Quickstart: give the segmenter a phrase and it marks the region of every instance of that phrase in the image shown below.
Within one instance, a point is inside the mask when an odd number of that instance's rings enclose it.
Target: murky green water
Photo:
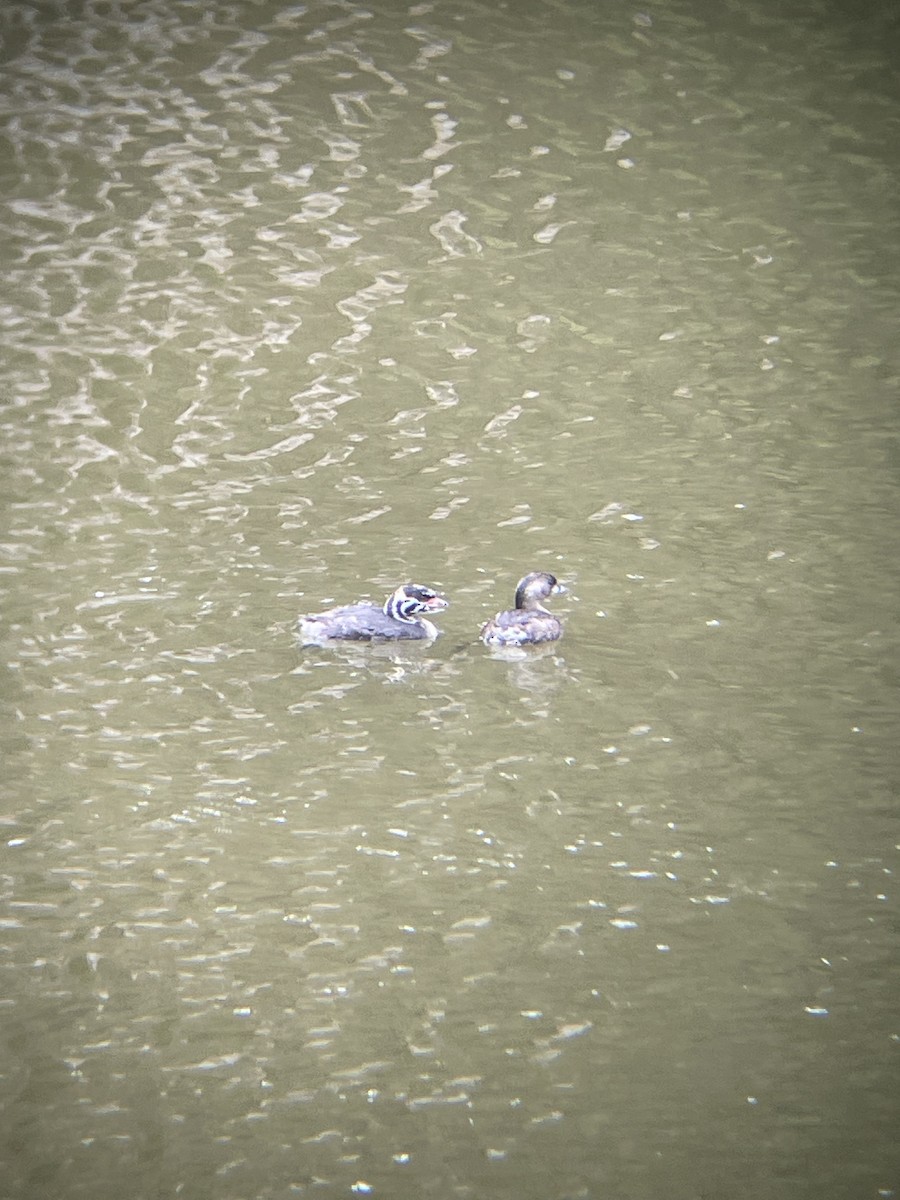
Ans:
[[[4,7],[2,202],[3,671],[2,1067],[4,1197],[468,1197],[512,1200],[887,1197],[896,1195],[896,895],[898,232],[894,6],[653,4],[642,9],[600,4],[94,3]],[[407,578],[437,586],[453,601],[433,647],[302,651],[294,639],[297,613],[387,592]],[[496,659],[477,642],[477,631],[532,567],[567,580],[565,640],[541,657]]]

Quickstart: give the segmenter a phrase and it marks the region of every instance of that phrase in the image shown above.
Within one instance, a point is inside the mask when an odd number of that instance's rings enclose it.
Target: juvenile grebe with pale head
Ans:
[[[540,603],[551,595],[565,592],[566,588],[549,572],[532,572],[521,579],[517,586],[513,609],[500,612],[483,626],[480,636],[482,641],[488,646],[519,646],[551,642],[559,639],[563,633],[563,623]]]

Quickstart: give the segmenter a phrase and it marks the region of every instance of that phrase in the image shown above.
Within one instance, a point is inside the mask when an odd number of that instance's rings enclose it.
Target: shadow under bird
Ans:
[[[399,587],[387,598],[382,606],[369,602],[362,602],[302,616],[299,622],[300,637],[303,645],[323,645],[333,641],[357,641],[386,642],[404,640],[433,640],[441,632],[432,622],[423,617],[422,613],[436,613],[448,607],[449,602],[432,589],[422,585],[410,583]]]
[[[483,626],[480,637],[487,646],[514,646],[535,645],[558,640],[564,634],[561,620],[542,605],[542,601],[555,594],[564,593],[567,589],[549,572],[531,572],[521,579],[517,586],[513,609],[500,612]]]

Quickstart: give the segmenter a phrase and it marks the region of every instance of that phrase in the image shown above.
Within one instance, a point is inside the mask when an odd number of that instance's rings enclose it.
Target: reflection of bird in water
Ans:
[[[566,662],[553,644],[524,649],[517,647],[502,647],[494,649],[491,657],[507,664],[506,678],[509,684],[522,693],[521,701],[534,716],[549,716],[548,701],[563,681],[571,678]]]
[[[537,645],[558,640],[563,635],[563,626],[559,619],[542,605],[541,601],[566,590],[551,573],[544,572],[532,572],[518,582],[513,609],[500,612],[483,626],[480,637],[485,644],[491,646],[521,647],[527,645]]]
[[[436,613],[448,607],[448,601],[428,587],[416,584],[407,584],[399,587],[386,599],[382,607],[366,602],[330,609],[318,614],[311,614],[301,617],[299,628],[303,645],[325,645],[332,641],[353,641],[386,642],[405,640],[433,640],[440,633],[435,625],[419,614],[427,612]]]

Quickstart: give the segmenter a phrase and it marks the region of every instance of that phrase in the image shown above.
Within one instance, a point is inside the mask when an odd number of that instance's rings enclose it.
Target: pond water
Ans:
[[[4,7],[2,203],[3,672],[2,1169],[8,1198],[472,1197],[505,1200],[894,1197],[897,1186],[897,831],[898,187],[897,10],[891,5],[658,2],[643,6],[462,0],[406,5],[63,1]],[[386,593],[409,579],[436,587],[452,601],[433,645],[302,649],[297,614]],[[476,636],[531,568],[564,580],[564,640],[537,654],[495,656]]]

